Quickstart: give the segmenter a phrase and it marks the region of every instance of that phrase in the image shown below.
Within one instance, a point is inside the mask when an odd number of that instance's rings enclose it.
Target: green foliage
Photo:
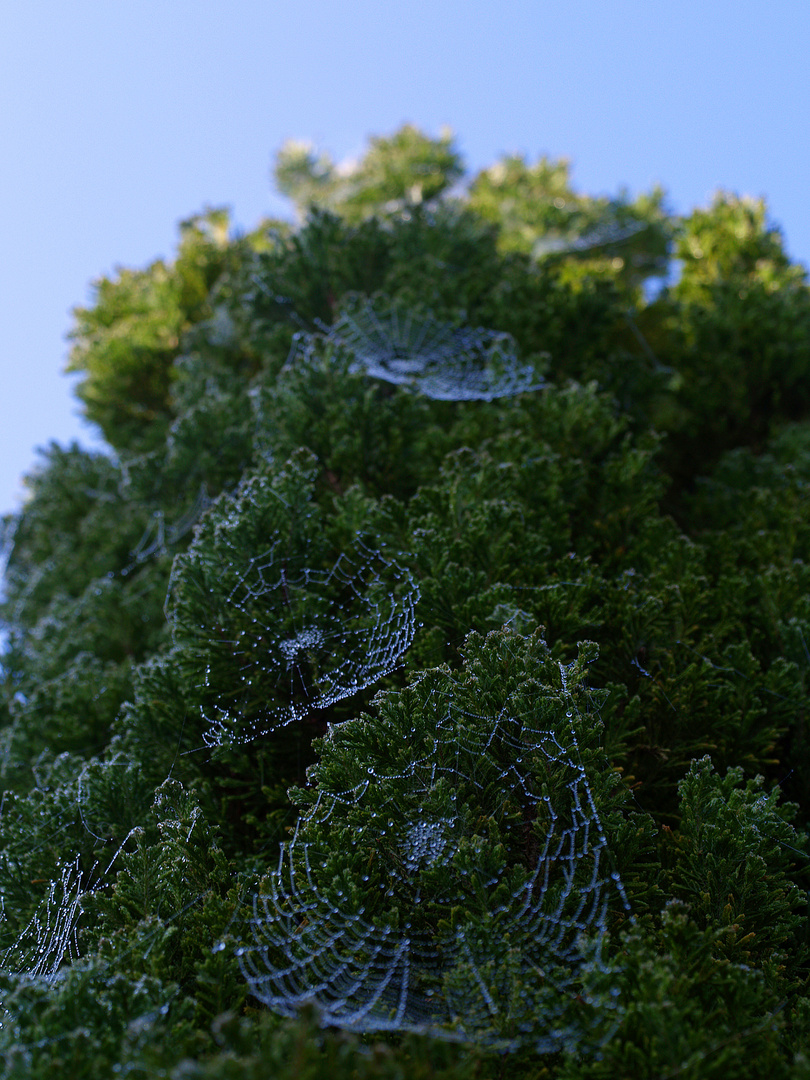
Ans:
[[[625,932],[622,942],[621,1000],[627,1003],[619,1028],[597,1062],[565,1061],[558,1075],[566,1080],[621,1077],[656,1078],[670,1075],[705,1080],[730,1076],[756,1078],[768,1074],[776,1077],[805,1076],[807,1062],[795,1073],[785,1061],[779,1041],[783,1023],[779,1015],[780,1001],[767,989],[760,972],[715,956],[720,930],[702,930],[690,919],[688,908],[673,903],[664,911],[659,931],[646,921]]]
[[[579,195],[571,188],[568,160],[554,161],[543,156],[535,165],[528,165],[524,157],[508,156],[477,175],[470,186],[469,205],[485,219],[499,225],[499,243],[502,250],[525,253],[537,259],[553,259],[562,256],[588,259],[588,273],[598,275],[610,270],[626,286],[635,287],[648,276],[665,273],[671,231],[663,207],[663,194],[659,189],[630,205],[625,199],[590,198]]]
[[[26,478],[29,500],[14,532],[14,544],[4,583],[4,615],[11,625],[32,626],[46,611],[55,594],[70,597],[80,596],[91,582],[120,567],[146,524],[143,508],[133,508],[132,520],[121,522],[122,502],[119,493],[120,471],[112,459],[102,453],[88,453],[74,444],[66,450],[53,444],[40,454],[42,459],[37,469]]]
[[[778,805],[779,791],[763,792],[763,777],[751,779],[742,787],[743,769],[730,769],[722,779],[713,771],[708,757],[694,762],[679,786],[681,801],[680,829],[672,840],[670,884],[673,893],[688,904],[691,916],[702,927],[725,928],[726,936],[715,945],[718,954],[732,961],[764,968],[772,980],[779,974],[780,984],[796,963],[796,933],[801,941],[806,935],[807,897],[790,878],[792,863],[804,842],[788,824],[796,807]]]
[[[672,216],[662,193],[597,198],[575,191],[566,161],[506,158],[465,181],[454,140],[404,127],[345,166],[300,145],[282,149],[275,176],[301,217],[231,236],[225,211],[209,209],[183,223],[175,256],[98,281],[91,305],[77,309],[70,368],[82,375],[78,396],[111,445],[110,455],[50,445],[28,479],[28,502],[0,528],[5,569],[0,670],[0,874],[4,1076],[368,1077],[803,1076],[810,1071],[808,890],[810,597],[810,310],[805,270],[790,262],[763,203],[725,193],[683,219]],[[534,377],[531,392],[428,397],[418,375],[427,363],[465,371],[451,348],[475,334],[507,342]],[[394,341],[394,321],[409,319],[418,345]],[[363,333],[384,359],[369,365]],[[398,385],[386,362],[411,374]]]
[[[253,993],[285,1009],[273,972],[293,964],[303,993],[327,999],[331,1022],[340,1023],[341,1010],[370,1010],[370,1029],[386,1025],[385,1010],[393,1005],[386,981],[396,981],[402,1027],[433,1031],[460,1026],[467,1038],[491,1045],[535,1045],[548,1051],[566,1045],[597,1044],[612,1021],[611,993],[580,1003],[581,967],[609,971],[604,943],[596,941],[608,923],[625,918],[624,898],[611,875],[621,870],[622,854],[613,863],[607,847],[620,822],[626,794],[616,773],[605,768],[598,743],[599,727],[583,678],[594,646],[581,642],[577,659],[564,667],[554,662],[539,633],[527,639],[503,630],[466,639],[463,670],[436,669],[424,673],[403,693],[378,695],[375,713],[342,724],[317,744],[319,760],[308,772],[308,787],[290,793],[303,813],[287,858],[259,894],[274,897],[254,922],[255,947],[245,950]],[[411,951],[408,978],[376,968],[389,937]],[[347,957],[331,958],[321,946],[324,927],[345,926]],[[365,971],[368,987],[354,986],[342,1005],[343,967]],[[284,926],[304,917],[309,927],[286,936]],[[546,1016],[548,1031],[535,1030],[532,1017]]]
[[[673,305],[667,314],[672,326],[671,360],[679,375],[673,430],[685,461],[679,467],[701,472],[723,450],[744,444],[760,450],[776,419],[800,419],[808,409],[807,374],[810,369],[810,298],[804,269],[788,261],[778,231],[768,225],[763,202],[719,194],[707,211],[696,210],[684,223],[677,250],[682,267],[681,278],[667,299]]]
[[[143,1051],[154,1034],[154,1018],[164,1008],[172,993],[153,978],[133,978],[129,970],[110,971],[106,965],[80,964],[71,968],[55,986],[45,982],[4,975],[2,989],[3,1003],[15,1021],[4,1024],[0,1038],[5,1076],[45,1078],[57,1070],[66,1075],[96,1080],[109,1076],[121,1060],[132,1055],[133,1049]]]
[[[228,211],[221,209],[210,209],[181,223],[178,255],[171,265],[159,259],[144,271],[121,270],[115,279],[103,278],[94,283],[94,306],[74,309],[76,324],[71,334],[74,344],[67,370],[85,375],[77,390],[90,420],[98,424],[109,443],[116,449],[155,445],[163,438],[171,412],[172,361],[179,355],[183,332],[210,315],[209,293],[233,259],[250,247],[248,241],[228,241]]]
[[[278,189],[294,201],[300,212],[312,206],[337,209],[347,219],[355,221],[392,206],[410,207],[435,198],[448,189],[463,173],[461,159],[452,142],[452,133],[445,130],[438,140],[430,139],[412,125],[405,125],[391,137],[372,137],[368,151],[358,162],[336,167],[327,153],[316,154],[310,144],[291,141],[284,145],[278,155],[274,176]]]
[[[321,466],[323,480],[339,495],[354,483],[377,495],[414,493],[420,482],[432,476],[450,441],[442,432],[441,419],[449,420],[451,411],[414,394],[391,392],[390,387],[372,382],[361,372],[351,372],[349,358],[318,338],[274,379],[257,381],[252,398],[257,420],[257,439],[268,459],[283,460],[303,444],[312,450]]]

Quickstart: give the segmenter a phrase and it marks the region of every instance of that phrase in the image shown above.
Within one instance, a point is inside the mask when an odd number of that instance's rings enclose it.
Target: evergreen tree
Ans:
[[[4,1076],[145,1076],[516,1077],[810,1075],[807,894],[810,751],[805,721],[810,662],[810,400],[810,295],[804,270],[789,261],[763,204],[725,194],[683,219],[670,214],[658,189],[631,201],[576,193],[565,161],[505,159],[467,180],[451,134],[433,139],[408,125],[345,166],[300,144],[283,147],[274,175],[300,217],[231,236],[225,211],[208,210],[182,224],[176,258],[98,281],[93,305],[76,311],[71,360],[87,415],[109,440],[109,454],[49,446],[29,478],[26,506],[4,520],[0,726],[0,932]],[[663,282],[673,257],[683,265],[678,282]]]

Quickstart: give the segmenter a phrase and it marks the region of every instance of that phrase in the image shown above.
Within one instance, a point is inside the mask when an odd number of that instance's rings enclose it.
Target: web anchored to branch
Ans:
[[[226,599],[223,618],[210,642],[216,653],[216,671],[209,663],[204,677],[209,703],[201,709],[209,727],[204,737],[208,745],[249,741],[330,706],[376,682],[394,669],[413,639],[419,590],[409,571],[357,539],[352,552],[341,554],[330,569],[314,569],[284,556],[282,542],[279,538],[263,556],[249,560]],[[223,680],[222,663],[230,670]]]
[[[649,228],[649,223],[644,221],[632,221],[623,223],[614,220],[604,222],[579,235],[555,236],[543,236],[535,244],[531,253],[537,258],[562,253],[579,253],[618,244]]]
[[[163,511],[157,511],[152,515],[145,531],[138,544],[130,553],[130,562],[121,572],[125,577],[137,566],[157,555],[165,554],[192,529],[206,509],[212,505],[212,500],[208,495],[205,485],[201,485],[195,501],[180,518],[167,525]]]
[[[82,901],[86,892],[82,887],[82,875],[77,858],[63,866],[59,878],[50,882],[47,895],[15,943],[2,958],[1,967],[14,973],[53,983],[63,965],[78,959],[77,927],[82,911]]]
[[[617,994],[601,947],[610,912],[625,914],[627,905],[578,747],[576,725],[587,721],[562,669],[562,688],[534,687],[532,702],[524,690],[498,701],[469,679],[453,686],[448,672],[430,673],[402,696],[385,696],[379,720],[353,720],[332,732],[323,748],[316,789],[300,794],[309,801],[292,841],[283,847],[278,869],[267,877],[253,904],[252,943],[241,950],[241,964],[254,994],[269,1006],[290,1016],[302,1002],[315,1001],[325,1023],[358,1031],[411,1030],[509,1047],[527,1044],[542,1052],[600,1042],[617,1019]]]
[[[481,328],[456,327],[438,321],[429,316],[417,316],[395,305],[383,312],[377,312],[370,301],[342,316],[326,335],[326,344],[348,351],[353,360],[349,371],[360,371],[385,382],[409,387],[432,399],[453,401],[472,400],[491,400],[538,389],[544,384],[530,364],[521,363],[517,356],[515,342],[509,334]],[[305,358],[316,345],[317,336],[300,334],[289,362],[291,366]]]

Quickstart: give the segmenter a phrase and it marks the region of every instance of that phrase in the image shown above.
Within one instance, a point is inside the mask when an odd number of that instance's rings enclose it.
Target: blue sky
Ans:
[[[508,152],[571,158],[575,186],[590,193],[640,192],[660,182],[677,213],[706,203],[717,187],[767,197],[773,220],[783,228],[791,256],[810,264],[810,203],[806,191],[810,167],[810,2],[777,0],[771,3],[615,0],[506,0],[407,0],[233,0],[227,5],[206,0],[5,0],[0,13],[0,124],[3,251],[0,275],[0,512],[20,504],[20,475],[35,463],[35,447],[53,439],[97,444],[92,430],[82,425],[64,368],[71,307],[89,302],[91,280],[120,266],[140,266],[173,252],[177,222],[209,204],[232,206],[236,224],[249,229],[263,216],[291,214],[270,184],[274,153],[286,138],[309,138],[339,159],[359,154],[370,134],[387,134],[407,120],[434,135],[449,124],[472,171]]]

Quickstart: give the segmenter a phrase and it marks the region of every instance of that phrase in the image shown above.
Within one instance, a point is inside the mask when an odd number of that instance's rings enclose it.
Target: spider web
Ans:
[[[121,572],[122,576],[126,576],[136,567],[157,555],[165,554],[186,535],[190,532],[202,515],[213,503],[203,483],[193,504],[175,521],[167,524],[163,510],[156,511],[152,516],[139,542],[130,553],[130,563]]]
[[[348,351],[354,359],[350,371],[359,371],[391,384],[406,386],[438,401],[491,400],[538,389],[545,383],[536,376],[533,366],[519,362],[514,341],[509,334],[481,328],[457,328],[426,315],[417,316],[396,305],[379,314],[368,301],[350,313],[345,313],[327,333],[326,342]],[[298,335],[289,363],[308,358],[316,346],[316,335]]]
[[[82,901],[86,891],[82,886],[82,875],[78,855],[74,861],[64,864],[59,878],[50,882],[47,895],[15,943],[4,955],[0,967],[18,974],[50,982],[56,981],[63,964],[75,961],[79,956],[77,929],[82,910]]]
[[[436,730],[424,742],[417,733],[411,759],[398,773],[372,761],[354,786],[342,791],[320,790],[253,902],[252,943],[240,949],[240,963],[254,995],[274,1010],[291,1016],[303,1002],[316,1002],[323,1023],[361,1032],[408,1030],[511,1048],[528,1044],[540,1053],[581,1046],[586,1033],[592,1046],[609,1037],[617,1019],[616,989],[588,995],[581,983],[588,970],[610,971],[600,952],[609,912],[629,908],[618,874],[612,870],[606,839],[578,751],[572,700],[568,699],[562,665],[563,692],[538,724],[537,713],[517,715],[507,707],[495,714],[462,709],[451,696],[431,692]],[[335,847],[362,853],[364,871],[359,878],[337,864],[328,839],[332,835]],[[315,824],[318,840],[306,841]]]
[[[227,625],[218,624],[218,637],[210,639],[221,663],[207,666],[204,683],[209,703],[201,708],[209,729],[202,735],[208,746],[250,742],[368,687],[394,670],[413,639],[419,590],[410,572],[358,539],[351,553],[342,553],[330,569],[316,569],[296,563],[284,554],[284,544],[279,536],[264,555],[250,560],[225,599]],[[230,675],[223,683],[221,661],[227,665]]]
[[[629,222],[623,224],[617,221],[610,221],[599,225],[578,236],[541,237],[535,244],[532,251],[535,258],[541,258],[545,256],[569,252],[574,253],[592,250],[620,243],[649,228],[649,222]]]
[[[15,536],[19,523],[19,517],[8,515],[0,519],[0,599],[3,595],[6,569],[14,548]]]

